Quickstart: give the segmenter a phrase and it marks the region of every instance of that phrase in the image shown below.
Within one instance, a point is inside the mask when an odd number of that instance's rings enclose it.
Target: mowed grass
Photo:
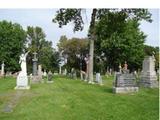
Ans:
[[[80,80],[74,80],[66,77],[60,76],[54,76],[54,83],[45,83],[35,84],[31,85],[31,90],[14,90],[16,83],[16,78],[11,78],[9,77],[0,79],[0,120],[158,120],[159,110],[159,90],[157,89],[141,88],[138,93],[122,94],[116,94],[112,93],[112,83],[113,77],[103,77],[103,81],[104,85],[102,86],[96,85],[92,85]],[[9,113],[5,113],[3,110],[7,104],[13,104],[13,111]],[[21,93],[19,98],[15,99],[16,94],[18,94]]]

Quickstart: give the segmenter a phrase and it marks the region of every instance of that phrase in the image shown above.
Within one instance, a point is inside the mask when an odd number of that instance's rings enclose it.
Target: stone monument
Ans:
[[[158,83],[155,69],[155,60],[154,56],[146,56],[144,60],[143,61],[142,70],[140,79],[139,84],[141,86],[152,88],[158,87]]]
[[[44,70],[43,75],[45,78],[47,75],[47,74],[46,70]]]
[[[4,65],[5,67],[4,60],[1,65],[1,75],[0,76],[4,76]]]
[[[37,53],[35,52],[33,53],[34,57],[32,60],[33,62],[33,75],[31,81],[31,83],[40,83],[42,79],[42,77],[38,75],[37,66],[38,59],[37,58]]]
[[[21,65],[21,70],[18,75],[17,77],[17,81],[15,89],[30,89],[30,88],[27,75],[26,59],[26,58],[29,52],[21,54],[19,63],[21,64],[20,67]]]
[[[124,93],[133,92],[137,92],[139,89],[137,86],[135,79],[136,81],[136,79],[134,75],[133,74],[125,73],[123,74],[119,73],[115,73],[115,80],[113,84],[113,92],[116,93]]]
[[[53,83],[53,79],[52,81],[53,76],[51,71],[49,71],[48,74],[48,78],[47,83]]]
[[[102,77],[101,77],[100,73],[96,73],[96,81],[95,82],[101,85],[103,85],[102,81]]]
[[[42,80],[42,76],[43,74],[42,70],[42,66],[40,65],[38,65],[38,75],[40,80]]]

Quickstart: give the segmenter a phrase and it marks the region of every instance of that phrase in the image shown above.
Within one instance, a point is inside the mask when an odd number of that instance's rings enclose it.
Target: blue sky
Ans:
[[[76,37],[81,37],[79,38],[87,37],[88,25],[89,27],[91,9],[87,9],[85,12],[84,16],[86,23],[83,31],[74,33],[73,31],[73,27],[72,23],[62,28],[58,28],[58,25],[54,23],[52,23],[52,19],[54,16],[56,12],[56,9],[0,9],[0,21],[3,20],[11,21],[15,23],[16,22],[23,26],[23,27],[26,31],[26,27],[29,26],[37,26],[42,27],[46,35],[47,40],[52,41],[53,45],[53,47],[56,47],[56,45],[58,42],[61,35],[65,35],[69,38]],[[143,32],[147,35],[146,44],[154,46],[158,46],[159,44],[159,10],[157,9],[149,9],[149,10],[152,14],[153,23],[148,23],[144,21],[141,22],[141,26],[140,27]]]

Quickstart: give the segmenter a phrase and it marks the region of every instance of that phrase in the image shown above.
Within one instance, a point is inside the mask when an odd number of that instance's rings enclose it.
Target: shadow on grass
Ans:
[[[104,88],[106,87],[102,88],[102,91],[108,93],[112,93],[113,94],[112,88]]]

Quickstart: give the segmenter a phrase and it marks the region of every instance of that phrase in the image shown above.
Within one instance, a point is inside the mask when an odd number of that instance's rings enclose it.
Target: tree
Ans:
[[[94,40],[96,40],[96,31],[95,27],[96,21],[103,19],[103,17],[107,14],[111,12],[121,12],[121,13],[126,15],[126,19],[132,18],[133,19],[139,21],[145,19],[143,20],[151,21],[150,16],[151,18],[151,14],[147,11],[149,10],[143,9],[95,9],[95,7],[92,11],[91,20],[89,28],[89,32],[88,34],[90,41],[89,59],[89,82],[93,83],[93,65],[94,47]],[[74,31],[79,31],[83,30],[84,20],[82,18],[82,9],[61,9],[57,11],[57,15],[56,16],[53,20],[53,22],[57,22],[59,25],[59,27],[62,27],[64,25],[68,25],[66,24],[73,21],[74,25]]]
[[[8,71],[15,72],[20,70],[19,61],[19,57],[22,52],[23,48],[24,50],[26,38],[26,34],[22,27],[18,24],[17,23],[13,23],[5,21],[1,21],[0,24],[0,55],[0,62],[1,64],[3,60],[5,64],[5,71]]]
[[[142,31],[140,31],[138,21],[131,19],[127,19],[126,21],[126,15],[122,15],[124,14],[117,12],[115,13],[109,13],[102,19],[98,22],[96,26],[97,30],[96,50],[99,54],[104,53],[106,58],[107,58],[107,62],[109,67],[115,69],[113,70],[118,70],[118,67],[120,63],[123,64],[126,60],[130,70],[141,68],[141,64],[143,60],[144,56],[144,51],[143,53],[145,39],[146,37]]]
[[[50,70],[53,71],[57,68],[58,65],[57,60],[58,59],[56,50],[52,48],[52,42],[46,40],[45,35],[45,34],[42,29],[43,28],[38,27],[34,27],[28,26],[27,29],[27,34],[28,49],[31,51],[28,56],[29,56],[27,62],[28,60],[29,65],[28,68],[31,73],[32,69],[32,66],[33,52],[36,52],[37,54],[38,60],[38,64],[41,64],[42,65],[42,69],[44,69],[48,71]]]
[[[88,51],[88,40],[84,38],[84,39],[77,38],[67,39],[67,37],[65,36],[61,36],[58,44],[57,45],[60,52],[63,51],[63,52],[62,56],[65,57],[67,56],[67,63],[66,67],[69,69],[74,68],[78,70],[80,69],[80,58],[78,58],[78,56],[79,54],[79,57],[83,57],[82,59],[87,55]]]

